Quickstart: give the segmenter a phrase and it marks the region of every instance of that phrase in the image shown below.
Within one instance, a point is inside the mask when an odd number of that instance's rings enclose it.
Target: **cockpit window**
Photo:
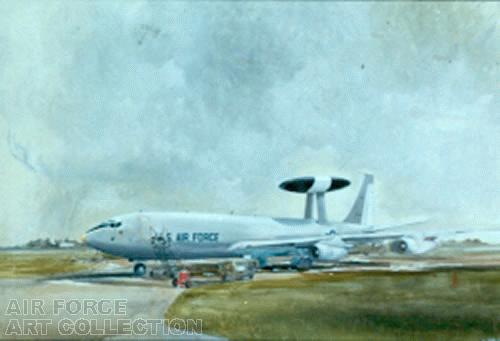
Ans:
[[[122,224],[122,222],[111,220],[106,222],[105,222],[93,227],[86,232],[89,232],[94,231],[99,229],[107,227],[116,228],[120,227]]]

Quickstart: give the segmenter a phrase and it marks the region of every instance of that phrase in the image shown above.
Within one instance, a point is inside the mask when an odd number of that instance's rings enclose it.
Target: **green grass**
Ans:
[[[0,252],[0,278],[12,278],[29,277],[46,276],[58,274],[75,272],[93,269],[99,257],[94,252],[85,250],[49,250],[47,251],[6,251]]]
[[[393,273],[389,272],[364,273],[307,274],[291,279],[228,283],[196,288],[184,292],[168,310],[165,318],[203,318],[203,329],[205,333],[225,336],[231,339],[267,339],[280,340],[325,339],[351,339],[355,340],[396,339],[478,340],[490,337],[500,337],[500,271],[462,272]]]

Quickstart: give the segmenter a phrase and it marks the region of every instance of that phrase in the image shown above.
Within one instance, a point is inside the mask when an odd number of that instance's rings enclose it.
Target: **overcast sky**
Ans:
[[[353,181],[352,187],[328,196],[329,217],[343,219],[355,195],[364,171],[375,173],[377,198],[376,222],[385,223],[426,216],[451,224],[464,223],[476,225],[500,222],[500,119],[499,86],[500,40],[497,28],[500,11],[499,3],[468,3],[280,2],[228,3],[181,2],[1,1],[0,6],[0,224],[3,246],[41,237],[77,237],[91,225],[110,216],[140,209],[215,212],[301,217],[303,197],[278,191],[276,184],[287,176],[324,174],[347,177]]]

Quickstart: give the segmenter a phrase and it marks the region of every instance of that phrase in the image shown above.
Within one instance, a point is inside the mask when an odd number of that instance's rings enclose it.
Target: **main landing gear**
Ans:
[[[297,253],[292,257],[291,262],[291,266],[299,271],[306,271],[311,269],[313,265],[313,261],[312,254],[310,249],[299,249]]]
[[[311,258],[305,257],[295,257],[297,258],[293,258],[291,262],[292,266],[293,267],[297,269],[299,271],[306,271],[311,269],[313,264],[313,260]]]

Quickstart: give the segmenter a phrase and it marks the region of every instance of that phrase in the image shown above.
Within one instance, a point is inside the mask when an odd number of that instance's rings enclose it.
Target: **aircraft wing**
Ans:
[[[401,238],[407,236],[418,235],[419,233],[413,229],[413,230],[407,228],[424,223],[429,220],[418,220],[399,224],[387,225],[383,225],[373,226],[357,233],[340,234],[339,236],[344,242],[359,243],[376,241],[389,240]]]
[[[229,250],[246,249],[250,248],[271,247],[301,247],[310,246],[320,241],[327,240],[331,240],[335,238],[327,234],[322,236],[300,237],[277,239],[269,240],[253,240],[236,242],[229,247]]]
[[[385,240],[391,240],[401,238],[407,236],[412,233],[403,233],[399,232],[393,233],[380,233],[373,232],[369,233],[350,234],[340,235],[340,237],[344,242],[349,243],[356,243],[373,242]]]
[[[425,223],[429,221],[428,219],[420,219],[422,220],[417,220],[398,224],[386,225],[377,225],[372,227],[367,231],[372,232],[376,232],[389,230],[396,229],[400,229],[408,227],[414,226]]]

